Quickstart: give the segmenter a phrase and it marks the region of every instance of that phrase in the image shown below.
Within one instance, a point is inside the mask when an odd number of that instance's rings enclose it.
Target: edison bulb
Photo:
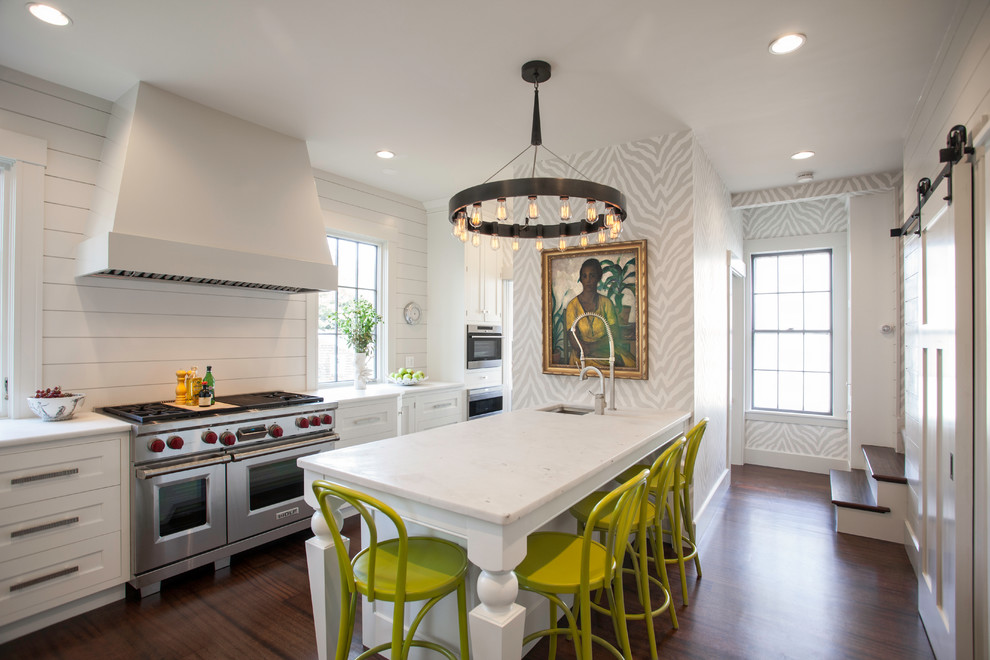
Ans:
[[[506,202],[506,198],[498,198],[497,202],[496,215],[497,220],[502,221],[506,219],[507,217]]]
[[[571,218],[571,210],[568,196],[560,196],[560,219],[565,222]]]
[[[471,218],[471,225],[474,227],[479,227],[482,221],[482,217],[481,210],[482,208],[480,203],[475,203],[473,206],[473,210]]]
[[[597,240],[599,244],[605,244],[607,236],[606,235],[606,231],[605,227],[600,227],[597,232]]]
[[[491,237],[490,246],[492,250],[498,250],[500,245],[499,238],[497,234],[493,234]]]
[[[480,245],[480,235],[476,232],[472,234],[472,246],[477,247]]]
[[[610,206],[606,208],[605,219],[605,227],[611,227],[614,222],[615,222],[616,218],[615,208]]]
[[[562,251],[566,249],[567,248],[567,244],[566,237],[562,235],[559,239],[558,244],[558,248]]]
[[[598,216],[596,202],[594,199],[587,199],[587,219],[590,223],[596,221]]]
[[[513,236],[512,240],[511,247],[513,251],[518,251],[520,246],[518,236]]]
[[[535,241],[535,248],[538,252],[543,250],[543,238],[542,236],[538,236]]]
[[[588,245],[588,237],[587,232],[582,231],[580,237],[580,244],[582,248],[587,247]]]
[[[538,219],[538,213],[537,196],[528,196],[528,217],[531,219]]]

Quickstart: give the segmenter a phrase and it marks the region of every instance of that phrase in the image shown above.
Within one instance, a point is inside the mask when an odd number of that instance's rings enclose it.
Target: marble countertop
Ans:
[[[131,425],[121,420],[93,412],[81,412],[66,420],[55,422],[45,422],[38,418],[29,418],[0,421],[0,448],[36,442],[117,433],[129,434]]]
[[[651,441],[674,428],[681,430],[691,414],[683,410],[610,410],[604,415],[568,415],[528,408],[302,458],[299,466],[332,480],[335,476],[359,488],[363,486],[426,504],[443,506],[459,513],[499,524],[507,524],[586,479],[593,470],[609,475],[602,483],[641,458],[651,449]]]
[[[316,390],[308,393],[321,396],[328,402],[335,401],[340,403],[349,402],[369,401],[384,398],[397,397],[404,394],[415,394],[428,391],[438,391],[465,387],[463,383],[434,381],[425,381],[413,386],[402,386],[386,382],[382,383],[369,384],[365,390],[357,390],[352,387],[335,387]]]

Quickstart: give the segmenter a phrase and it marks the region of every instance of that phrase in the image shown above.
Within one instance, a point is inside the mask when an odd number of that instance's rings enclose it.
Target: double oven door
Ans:
[[[303,500],[303,471],[296,464],[297,458],[332,449],[338,436],[332,431],[297,439],[237,450],[227,454],[196,458],[135,468],[132,512],[134,565],[134,574],[140,574],[275,529],[312,515],[313,511]]]

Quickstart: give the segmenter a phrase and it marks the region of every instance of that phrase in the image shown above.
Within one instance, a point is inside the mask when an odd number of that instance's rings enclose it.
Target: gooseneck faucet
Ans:
[[[594,317],[600,319],[604,324],[609,343],[609,376],[610,390],[608,404],[608,410],[616,410],[615,403],[615,391],[614,370],[615,356],[613,336],[609,325],[605,317],[600,314],[592,312],[585,312],[575,318],[571,326],[570,331],[578,345],[580,351],[581,379],[586,378],[586,366],[583,345],[577,335],[576,328],[579,321],[585,317]],[[604,382],[602,379],[602,386],[604,389]]]
[[[605,407],[604,377],[600,370],[594,366],[586,366],[581,369],[579,376],[580,380],[585,380],[589,371],[595,374],[599,377],[600,383],[599,393],[594,395],[594,414],[603,416]]]

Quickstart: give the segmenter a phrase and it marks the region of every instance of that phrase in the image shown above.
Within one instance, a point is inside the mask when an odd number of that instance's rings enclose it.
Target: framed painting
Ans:
[[[543,373],[576,375],[580,372],[582,351],[586,365],[599,367],[606,377],[609,360],[609,330],[614,347],[616,378],[648,379],[648,367],[647,251],[645,240],[641,240],[561,251],[547,250],[542,252]]]

